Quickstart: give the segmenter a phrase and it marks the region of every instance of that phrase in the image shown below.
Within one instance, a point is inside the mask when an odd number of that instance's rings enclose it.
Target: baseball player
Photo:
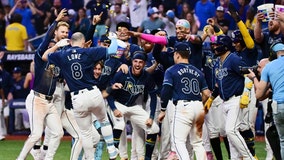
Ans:
[[[65,99],[64,82],[62,76],[57,78],[56,87],[54,94],[53,95],[53,102],[61,119],[62,125],[65,130],[71,135],[74,140],[71,151],[70,158],[71,159],[77,160],[82,149],[81,135],[79,129],[79,128],[76,122],[72,111],[68,109],[65,108]],[[57,25],[56,29],[54,33],[54,39],[50,42],[49,47],[51,47],[55,45],[55,43],[60,41],[60,40],[68,37],[69,30],[69,26],[66,22],[60,21]],[[37,152],[41,152],[40,155],[41,159],[45,157],[46,150],[48,149],[48,145],[50,138],[51,133],[48,127],[46,127],[45,130],[45,135],[42,148],[40,151],[40,145],[38,145],[34,146],[34,150],[32,150],[32,154],[36,156],[40,154]],[[65,49],[69,46],[64,46],[59,49]],[[43,59],[46,60],[46,59],[43,55]]]
[[[220,136],[222,136],[225,145],[229,156],[230,157],[229,147],[229,143],[227,138],[225,132],[223,124],[221,107],[219,107],[222,102],[221,98],[219,96],[214,99],[212,106],[208,112],[205,116],[204,127],[206,127],[207,128],[209,140],[215,155],[216,159],[221,160],[223,159],[222,153],[221,146]],[[204,42],[203,45],[203,55],[204,60],[203,67],[203,72],[210,91],[214,90],[215,82],[214,66],[216,62],[216,57],[212,49],[211,42]],[[207,36],[211,37],[215,35],[214,34],[213,27],[209,26],[208,25],[209,28],[204,32],[203,36]],[[206,134],[203,129],[203,133],[204,137]],[[208,150],[209,146],[208,148],[204,149]],[[219,117],[220,118],[215,118],[215,117]]]
[[[176,36],[171,37],[167,38],[166,36],[157,36],[143,33],[133,32],[128,32],[131,36],[135,36],[145,40],[149,42],[156,43],[152,52],[154,57],[156,61],[162,65],[164,69],[165,70],[170,67],[174,64],[173,56],[173,52],[172,48],[176,42],[184,42],[188,43],[192,51],[192,55],[189,58],[189,60],[193,66],[198,67],[196,68],[201,69],[202,63],[202,56],[201,52],[202,46],[202,40],[200,36],[196,35],[197,36],[191,35],[190,34],[190,25],[188,21],[184,19],[180,19],[176,24]],[[170,150],[170,145],[168,145],[170,140],[170,125],[168,125],[164,122],[162,126],[160,150],[160,158],[163,158],[162,159],[167,157]],[[165,121],[169,122],[171,122],[171,120],[168,116],[172,117],[171,116],[171,114],[166,114]],[[166,44],[169,47],[165,47]],[[171,108],[171,105],[167,106]],[[170,111],[170,109],[166,111],[166,112]]]
[[[127,64],[129,67],[131,64],[131,62],[134,52],[143,50],[141,47],[135,44],[129,42],[130,37],[131,38],[127,33],[131,28],[131,24],[126,22],[121,22],[117,24],[116,28],[116,32],[118,39],[123,41],[123,42],[127,44],[127,48],[123,56],[121,56],[120,60],[123,64]],[[124,130],[121,135],[120,139],[119,148],[120,157],[123,159],[128,159],[127,144],[126,131]]]
[[[26,99],[26,107],[29,114],[29,117],[31,133],[25,143],[22,149],[20,154],[17,159],[20,160],[24,160],[27,156],[27,155],[34,146],[36,142],[40,141],[43,132],[44,124],[51,130],[51,134],[49,144],[48,143],[49,148],[46,154],[45,159],[53,159],[57,149],[60,143],[60,140],[63,135],[63,131],[61,123],[60,118],[54,105],[52,101],[56,83],[56,78],[58,75],[58,73],[53,66],[43,60],[42,57],[47,48],[55,30],[58,23],[65,15],[67,9],[62,9],[55,21],[48,30],[46,35],[43,41],[40,45],[36,52],[34,60],[35,66],[35,76],[34,87],[30,92]]]
[[[164,117],[167,104],[170,99],[174,99],[173,100],[175,107],[173,114],[173,120],[171,130],[171,134],[174,147],[179,159],[190,159],[186,146],[186,142],[188,135],[190,138],[190,142],[193,147],[196,157],[203,160],[207,159],[205,150],[202,144],[202,127],[204,120],[205,113],[204,113],[202,101],[206,101],[210,94],[209,90],[202,72],[195,67],[189,64],[188,59],[191,51],[189,46],[185,43],[176,43],[174,50],[174,57],[175,65],[166,70],[161,93],[161,111],[159,115],[159,120],[161,123]]]
[[[162,81],[161,77],[165,76],[164,75],[164,72],[162,66],[156,62],[152,54],[152,51],[154,44],[144,41],[146,40],[141,40],[141,46],[143,49],[147,54],[147,59],[145,67],[145,70],[149,73],[150,73],[154,80],[158,88],[157,93],[157,95],[160,95],[160,91],[162,87]],[[133,131],[132,134],[132,139],[136,140],[131,142],[131,146],[132,144],[131,151],[131,159],[139,159],[137,158],[142,156],[140,155],[144,155],[144,148],[145,134],[144,130],[132,124]],[[143,95],[141,98],[142,103],[146,105],[142,105],[147,112],[150,112],[150,104],[151,100],[150,97],[146,98]],[[152,156],[152,159],[157,159],[159,155],[158,142],[157,140],[156,143]],[[155,119],[156,123],[158,123],[157,118],[160,111],[160,99],[161,98],[157,97],[157,105],[155,115]],[[166,32],[162,30],[158,29],[152,31],[151,30],[151,34],[158,34],[161,36],[165,36]],[[147,30],[143,32],[150,32],[150,31]]]
[[[205,105],[205,110],[209,109],[214,98],[212,97],[217,97],[219,93],[223,102],[220,106],[222,110],[225,117],[225,130],[229,141],[230,147],[231,159],[233,160],[243,158],[244,160],[255,159],[250,152],[245,142],[244,138],[240,135],[239,128],[241,123],[243,119],[243,110],[241,109],[239,104],[240,100],[240,95],[242,94],[244,86],[244,76],[240,71],[239,67],[246,66],[245,62],[237,55],[231,52],[232,42],[230,37],[223,35],[219,35],[213,45],[213,49],[216,56],[218,56],[216,64],[214,67],[215,76],[218,87],[213,90],[212,96],[207,101]]]
[[[100,65],[96,65],[94,69],[94,76],[98,83],[98,86],[101,91],[102,91],[104,99],[108,94],[105,91],[107,87],[108,86],[111,79],[118,70],[122,70],[122,72],[127,73],[128,71],[128,66],[124,64],[120,61],[121,56],[123,56],[124,48],[122,47],[126,47],[126,44],[122,42],[124,46],[121,46],[121,47],[117,52],[115,56],[110,56],[109,59],[105,60],[102,66]],[[103,47],[109,47],[111,40],[105,35],[103,35],[100,40],[99,45]],[[96,148],[96,154],[95,156],[97,160],[100,159],[101,159],[101,155],[98,154],[104,152],[102,151],[103,147],[101,145],[100,141]],[[96,119],[94,123],[96,128],[100,133],[100,128],[101,128],[100,124]],[[100,66],[102,67],[103,67],[100,72]]]
[[[92,113],[96,116],[102,127],[101,128],[102,134],[107,144],[107,147],[110,159],[115,159],[118,154],[117,150],[113,144],[113,138],[111,126],[109,121],[107,117],[105,105],[102,95],[98,88],[96,86],[96,82],[93,77],[93,67],[95,63],[100,60],[104,60],[111,54],[115,54],[118,47],[117,42],[114,38],[109,48],[95,47],[87,48],[83,48],[85,43],[85,38],[83,34],[79,32],[75,32],[72,36],[70,40],[72,47],[66,50],[55,52],[53,52],[57,49],[56,45],[45,52],[48,56],[48,61],[52,64],[58,66],[61,70],[71,93],[71,97],[74,111],[74,115],[77,122],[79,126],[82,136],[82,141],[83,147],[85,154],[85,158],[89,160],[94,159],[92,137],[91,135],[93,122],[92,119]],[[100,19],[100,16],[98,15],[94,18],[97,23]]]
[[[132,58],[132,65],[129,69],[128,75],[121,72],[116,73],[111,82],[112,86],[108,87],[107,91],[110,95],[107,97],[108,103],[112,111],[114,128],[113,130],[115,142],[115,145],[118,146],[120,138],[122,132],[125,128],[125,118],[129,119],[132,124],[141,128],[147,133],[146,140],[146,147],[145,156],[141,157],[138,157],[138,159],[151,159],[152,154],[159,129],[158,125],[153,121],[155,112],[157,99],[156,94],[156,86],[154,82],[151,78],[149,74],[144,69],[146,61],[147,55],[141,51],[137,51]],[[150,104],[151,110],[150,116],[143,108],[141,103],[137,103],[138,98],[145,93],[149,93],[151,100]],[[112,87],[116,87],[117,85],[120,89],[113,90]]]
[[[239,29],[232,32],[233,45],[235,48],[237,55],[240,56],[247,66],[252,67],[256,65],[257,61],[261,59],[261,54],[258,54],[258,51],[253,39],[252,40],[253,33],[249,31],[243,22],[240,18],[233,4],[231,2],[229,5],[229,10],[230,14],[236,23]],[[255,156],[254,138],[255,124],[256,117],[257,113],[256,103],[256,99],[254,95],[254,90],[253,83],[250,79],[245,76],[245,87],[241,96],[240,102],[240,106],[243,110],[244,117],[240,129],[241,134],[244,138],[249,149],[252,155]]]

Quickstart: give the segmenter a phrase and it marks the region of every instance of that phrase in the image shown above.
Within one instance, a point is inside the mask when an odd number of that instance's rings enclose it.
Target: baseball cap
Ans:
[[[117,31],[119,27],[124,27],[128,29],[129,31],[131,27],[130,23],[124,22],[119,22],[116,27],[116,29]]]
[[[154,15],[154,18],[158,17],[158,12],[159,12],[157,8],[155,7],[151,7],[153,8],[149,8],[148,11],[148,16],[150,16]]]
[[[191,49],[187,43],[181,42],[177,42],[174,47],[174,51],[189,51],[190,53]]]
[[[173,11],[172,10],[168,10],[166,13],[167,17],[173,19],[175,18],[175,15]]]
[[[218,6],[216,10],[217,11],[224,12],[224,10],[225,12],[224,7],[220,6]]]
[[[284,44],[282,43],[278,43],[272,47],[272,49],[274,52],[283,51],[284,51]]]
[[[135,59],[140,59],[144,61],[148,60],[147,59],[147,56],[145,52],[143,51],[136,51],[136,53],[135,51],[132,59],[134,60]]]
[[[23,70],[19,67],[14,67],[13,72],[14,73],[21,73],[22,71]]]
[[[108,36],[104,34],[104,35],[101,36],[100,41],[101,42],[109,44],[111,43],[111,40],[107,37]]]
[[[160,28],[158,28],[153,30],[149,33],[153,35],[154,35],[158,32],[161,31],[165,31],[166,33],[166,31]]]

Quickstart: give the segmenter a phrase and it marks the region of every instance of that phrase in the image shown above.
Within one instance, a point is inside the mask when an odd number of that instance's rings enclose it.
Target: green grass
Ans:
[[[6,140],[4,141],[0,141],[0,160],[15,160],[20,152],[24,144],[24,140]],[[69,141],[63,140],[65,141],[62,141],[56,154],[54,159],[57,160],[68,160],[69,158],[71,147],[71,142]],[[256,142],[256,147],[255,145],[257,155],[259,160],[264,160],[266,155],[265,147],[265,143],[263,142]],[[223,155],[224,159],[228,159],[227,157],[227,153],[225,149],[224,145],[222,142],[222,147]],[[108,159],[106,151],[105,151],[103,155],[103,160],[107,160]],[[33,159],[31,155],[29,155],[27,159],[27,160],[31,160]],[[130,147],[131,143],[130,141],[128,146],[129,150],[129,157],[130,155]]]

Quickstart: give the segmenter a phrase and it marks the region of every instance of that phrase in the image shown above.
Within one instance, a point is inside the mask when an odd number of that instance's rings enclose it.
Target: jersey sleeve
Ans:
[[[208,89],[208,86],[205,78],[203,74],[201,72],[199,73],[200,75],[200,87],[201,91],[206,90],[204,89]]]
[[[169,69],[167,70],[166,71],[164,76],[163,85],[166,85],[173,86],[173,79],[170,72],[169,73]]]
[[[94,47],[90,48],[86,48],[89,49],[88,52],[90,54],[91,54],[92,61],[93,60],[95,61],[104,60],[108,58],[107,52],[107,49],[102,47]]]
[[[153,93],[157,91],[157,86],[152,76],[150,74],[147,79],[147,87],[148,93]]]
[[[55,53],[50,53],[48,56],[48,61],[50,64],[54,64],[59,67],[62,66],[59,64],[62,64],[62,59],[60,58],[60,54],[62,53],[58,52],[53,52]]]
[[[113,112],[116,108],[115,103],[114,104],[115,99],[113,95],[116,94],[116,90],[113,90],[107,98],[108,104]],[[115,83],[120,82],[118,81],[122,72],[117,72],[114,76],[110,82],[110,86],[114,84]]]
[[[269,66],[271,65],[267,64],[263,69],[261,73],[261,80],[266,82],[270,82],[268,74],[268,71],[270,67]]]
[[[232,56],[235,56],[233,61],[230,63],[232,63],[234,64],[230,66],[232,66],[232,71],[233,69],[236,73],[241,74],[242,74],[240,68],[243,67],[247,66],[247,65],[239,56],[235,55]]]

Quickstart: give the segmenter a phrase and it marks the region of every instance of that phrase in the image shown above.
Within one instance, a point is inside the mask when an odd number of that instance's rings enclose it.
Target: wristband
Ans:
[[[112,86],[110,86],[106,88],[106,92],[109,94],[113,91]]]
[[[252,76],[252,80],[253,82],[256,77],[255,75],[253,78]]]

